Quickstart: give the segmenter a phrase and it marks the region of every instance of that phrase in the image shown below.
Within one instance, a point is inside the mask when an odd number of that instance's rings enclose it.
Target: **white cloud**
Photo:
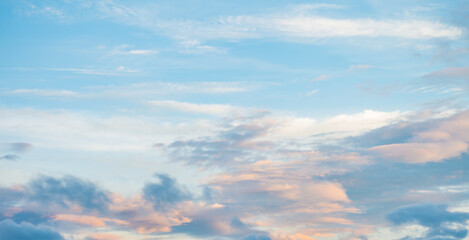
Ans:
[[[311,81],[321,81],[326,80],[330,78],[330,76],[325,74],[323,74],[315,78],[311,79]]]
[[[293,117],[280,119],[276,119],[280,122],[269,132],[267,138],[272,139],[305,139],[309,137],[318,137],[326,139],[339,139],[350,136],[359,135],[371,130],[381,127],[406,119],[409,113],[397,111],[389,112],[383,112],[370,110],[366,110],[355,114],[343,114],[328,118],[321,121],[311,118],[299,118]]]
[[[371,65],[352,65],[349,67],[349,71],[357,70],[361,70],[368,69],[372,67]]]
[[[36,96],[44,96],[48,97],[52,96],[65,97],[77,97],[100,98],[104,97],[119,98],[137,98],[141,99],[146,97],[150,97],[154,98],[155,95],[168,95],[181,93],[188,94],[231,94],[249,91],[257,87],[255,83],[239,82],[190,82],[184,83],[162,82],[144,82],[138,83],[124,85],[93,86],[91,87],[83,88],[79,91],[73,91],[61,89],[20,89],[8,90],[0,92],[4,94],[12,94]],[[133,72],[133,70],[120,66],[114,70],[123,74]],[[35,70],[33,69],[25,69],[28,70]]]
[[[183,53],[192,54],[216,53],[226,53],[226,49],[221,48],[202,44],[199,41],[195,40],[190,40],[192,41],[184,41],[180,43],[180,47],[179,51]]]
[[[42,70],[55,71],[72,72],[82,74],[92,75],[113,76],[119,76],[123,74],[130,73],[136,73],[140,71],[136,70],[130,69],[123,67],[125,66],[118,66],[117,68],[113,69],[98,69],[78,68],[47,68]]]
[[[159,53],[160,52],[156,49],[129,49],[130,47],[129,45],[125,44],[121,45],[120,45],[114,48],[110,51],[110,54],[127,55],[154,55]]]
[[[149,105],[150,104],[157,107],[165,108],[177,111],[193,113],[210,114],[208,115],[225,116],[232,112],[241,110],[241,108],[230,106],[232,105],[216,104],[197,104],[185,102],[181,102],[169,100],[155,100],[153,101],[149,101]]]
[[[15,89],[17,90],[7,91],[3,93],[11,94],[15,94],[30,95],[38,96],[57,97],[77,97],[81,95],[77,93],[72,91],[66,90],[61,90],[41,89]]]
[[[319,92],[320,91],[316,89],[314,90],[313,90],[307,93],[308,96],[311,96]]]
[[[413,39],[448,38],[453,39],[461,36],[464,32],[461,28],[436,21],[418,20],[414,18],[404,19],[381,19],[359,18],[333,18],[320,16],[312,10],[320,8],[341,8],[341,6],[328,4],[297,5],[284,8],[268,14],[225,16],[221,16],[215,19],[202,21],[192,20],[165,20],[154,13],[159,9],[147,9],[131,6],[127,6],[108,1],[102,1],[95,5],[101,15],[127,25],[133,25],[148,29],[160,34],[168,35],[179,40],[189,41],[198,40],[224,39],[235,40],[255,38],[274,38],[289,41],[303,41],[309,39],[353,37],[387,37]]]
[[[125,115],[102,116],[68,111],[43,111],[28,109],[0,109],[0,136],[12,136],[23,141],[32,143],[39,148],[66,149],[97,151],[141,151],[151,149],[153,143],[170,143],[181,136],[192,137],[209,134],[219,129],[218,125],[206,120],[197,120],[187,123],[175,123],[160,121],[156,118],[134,115],[129,116]]]
[[[151,49],[136,49],[134,50],[130,50],[126,52],[124,52],[124,54],[139,55],[148,55],[157,54],[158,52],[157,50]]]

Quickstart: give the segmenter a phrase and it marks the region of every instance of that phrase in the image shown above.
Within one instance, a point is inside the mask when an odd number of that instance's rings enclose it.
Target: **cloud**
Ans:
[[[449,67],[437,71],[431,72],[422,76],[419,80],[425,84],[426,84],[426,91],[435,91],[434,89],[440,90],[443,93],[456,93],[464,91],[466,92],[469,91],[469,67]]]
[[[0,156],[0,160],[8,160],[15,161],[19,159],[20,157],[18,155],[14,154],[8,154],[6,155]]]
[[[357,70],[362,70],[372,68],[372,66],[370,65],[351,65],[348,70],[350,71]]]
[[[459,156],[462,153],[467,151],[469,147],[467,143],[460,141],[444,141],[446,142],[430,143],[412,143],[392,144],[370,148],[370,151],[378,153],[382,157],[388,158],[399,161],[410,163],[418,163],[435,162],[450,158]]]
[[[211,202],[220,204],[222,207],[214,209],[210,212],[201,212],[195,215],[189,215],[193,222],[185,224],[187,232],[193,228],[193,232],[203,229],[207,229],[198,234],[211,234],[213,230],[219,235],[224,231],[225,235],[237,231],[226,225],[230,222],[226,219],[235,216],[247,225],[251,225],[250,229],[258,229],[291,235],[303,233],[305,237],[314,235],[316,229],[327,228],[329,232],[344,232],[344,225],[353,226],[353,222],[346,218],[345,214],[360,213],[359,209],[349,206],[351,202],[341,184],[337,182],[318,180],[319,176],[323,175],[327,171],[316,165],[311,161],[295,161],[283,162],[276,159],[277,161],[266,160],[236,165],[230,168],[229,172],[221,173],[207,179],[205,184],[211,188]],[[302,223],[301,227],[297,228],[298,221]],[[260,236],[269,236],[264,234],[253,234]],[[281,239],[291,239],[286,237]]]
[[[238,111],[241,109],[230,105],[218,104],[197,104],[185,102],[181,102],[170,100],[155,100],[147,102],[151,105],[162,108],[165,108],[178,111],[185,112],[200,114],[205,114],[219,116],[224,116],[234,111]]]
[[[179,186],[175,180],[169,176],[164,174],[155,174],[155,177],[159,178],[160,182],[158,183],[148,183],[144,186],[143,191],[144,196],[146,200],[152,202],[155,209],[163,209],[167,207],[175,204],[182,201],[189,200],[192,198],[190,193],[181,186]]]
[[[181,46],[180,47],[179,51],[183,53],[190,54],[196,54],[215,53],[222,54],[227,52],[227,50],[222,48],[206,45],[201,44],[199,41],[195,40],[189,40],[185,41],[182,41],[179,45]]]
[[[200,238],[204,238],[216,236],[222,236],[229,239],[244,239],[244,237],[264,236],[268,235],[265,232],[254,230],[252,226],[242,221],[232,213],[223,209],[216,209],[212,210],[205,210],[193,216],[191,221],[172,228],[173,233],[185,233]]]
[[[159,121],[147,116],[122,113],[118,115],[103,117],[103,116],[65,111],[44,111],[29,109],[0,109],[0,129],[0,133],[5,136],[13,135],[28,142],[34,142],[41,147],[51,147],[57,149],[68,149],[94,151],[142,151],[151,149],[152,143],[157,142],[169,143],[175,141],[179,136],[192,137],[200,135],[205,135],[221,127],[209,120],[197,120],[189,122],[177,122]],[[1,144],[1,147],[5,147],[5,151],[10,151],[8,145]]]
[[[118,235],[107,233],[94,233],[87,237],[86,240],[119,240],[124,239],[123,237]]]
[[[60,90],[40,89],[16,89],[18,90],[7,91],[3,93],[12,94],[18,94],[36,96],[57,97],[76,97],[81,96],[77,93],[72,91],[66,90]]]
[[[54,220],[59,221],[66,221],[75,223],[83,225],[87,225],[95,228],[104,227],[105,227],[107,223],[112,223],[120,225],[128,225],[130,224],[125,221],[117,219],[103,218],[92,216],[83,215],[63,214],[58,214],[53,217]]]
[[[21,158],[20,157],[17,153],[24,153],[29,151],[32,147],[32,145],[28,143],[16,142],[18,143],[8,143],[0,144],[0,151],[2,150],[8,152],[15,152],[13,153],[5,154],[4,156],[0,155],[0,160],[8,160],[15,161]]]
[[[162,31],[166,34],[176,38],[206,40],[219,39],[275,38],[280,40],[295,41],[302,39],[313,39],[337,37],[392,37],[414,39],[443,38],[455,38],[462,35],[463,30],[457,27],[434,21],[406,19],[374,19],[358,18],[354,19],[322,17],[313,12],[307,11],[317,9],[317,5],[301,5],[285,9],[280,9],[273,13],[262,15],[250,15],[222,16],[210,21],[182,20],[164,20],[154,15],[149,14],[148,9],[141,9],[109,2],[105,3],[101,2],[99,10],[116,21],[131,25],[135,25],[157,31]]]
[[[451,67],[440,70],[424,75],[425,78],[442,79],[452,78],[469,79],[469,67]]]
[[[180,41],[202,41],[218,39],[234,40],[251,39],[275,39],[283,41],[299,41],[329,38],[370,37],[374,38],[383,37],[414,39],[446,38],[453,39],[462,36],[463,32],[462,28],[436,21],[405,19],[336,18],[325,17],[318,14],[316,10],[322,8],[339,9],[343,6],[328,4],[303,4],[286,7],[264,14],[222,16],[206,20],[184,19],[171,19],[155,13],[159,12],[158,5],[143,7],[133,4],[123,4],[111,1],[99,1],[92,3],[75,5],[83,9],[93,11],[94,15],[98,15],[104,18],[127,25],[136,26],[161,34],[169,36]],[[203,50],[214,50],[210,47]]]
[[[32,223],[52,226],[65,231],[62,232],[74,235],[76,233],[70,233],[70,227],[84,231],[99,228],[103,230],[121,230],[129,232],[137,232],[141,234],[147,234],[161,232],[171,232],[171,227],[190,221],[185,214],[195,208],[202,210],[207,207],[203,204],[195,207],[190,194],[184,187],[178,185],[174,179],[166,175],[156,175],[161,179],[161,183],[149,183],[144,186],[144,196],[139,195],[130,197],[125,197],[118,194],[101,190],[95,184],[70,176],[59,178],[41,176],[32,180],[27,185],[10,188],[0,188],[0,221],[5,220],[21,223],[26,221]]]
[[[129,98],[130,97],[137,97],[140,99],[143,97],[153,97],[156,95],[168,95],[181,93],[198,95],[199,94],[218,94],[239,93],[251,90],[255,86],[251,83],[239,82],[185,82],[181,83],[165,82],[144,82],[142,83],[138,83],[121,86],[107,86],[95,87],[94,96],[105,96],[122,98],[123,97]],[[93,96],[93,91],[89,95]]]
[[[431,122],[426,126],[422,123],[425,127],[418,131],[411,133],[412,137],[401,143],[394,143],[376,146],[369,149],[369,151],[383,157],[398,161],[410,163],[417,163],[436,162],[461,155],[469,149],[469,113],[467,111],[442,120]]]
[[[195,139],[183,140],[179,140],[169,144],[166,148],[173,159],[189,163],[207,167],[224,166],[242,161],[251,161],[255,159],[249,158],[250,150],[256,151],[256,149],[261,150],[267,150],[272,144],[268,141],[256,141],[255,138],[265,134],[269,127],[268,123],[257,122],[249,123],[250,122],[232,126],[226,130],[218,132],[218,136],[212,137],[203,137]]]
[[[106,192],[100,189],[99,187],[92,183],[72,176],[66,176],[61,178],[57,178],[46,176],[40,176],[30,181],[27,187],[30,195],[30,200],[46,205],[56,204],[62,207],[72,207],[72,204],[77,204],[87,210],[93,210],[103,212],[107,210],[107,207],[110,200]]]
[[[468,231],[466,228],[466,221],[469,220],[469,213],[463,212],[450,212],[447,205],[439,204],[435,204],[427,203],[429,204],[412,205],[399,208],[390,213],[387,217],[388,220],[397,225],[409,224],[416,223],[428,228],[428,230],[423,238],[414,238],[408,237],[405,239],[464,239],[467,235]]]
[[[245,236],[241,239],[244,240],[271,240],[271,238],[267,236],[263,235],[247,235],[249,236]]]
[[[321,75],[310,80],[313,81],[321,81],[329,79],[331,76],[324,74]]]
[[[71,72],[79,74],[93,75],[104,76],[119,76],[126,75],[130,73],[138,73],[139,71],[137,70],[129,69],[123,66],[119,66],[113,69],[101,69],[81,68],[46,68],[42,70],[52,71],[67,72]]]
[[[353,114],[342,114],[324,119],[320,121],[314,118],[302,117],[288,117],[276,119],[274,117],[273,122],[278,121],[272,127],[266,136],[269,139],[273,139],[277,140],[282,139],[293,139],[297,140],[313,138],[322,140],[339,139],[347,137],[360,135],[374,129],[379,128],[407,118],[408,112],[392,111],[394,112],[385,112],[370,110],[366,110]]]
[[[0,239],[11,240],[63,240],[64,238],[58,233],[48,228],[39,226],[35,226],[29,223],[25,222],[18,224],[10,220],[4,220],[0,222]]]
[[[21,211],[9,217],[5,216],[4,215],[3,219],[0,216],[0,220],[9,219],[19,224],[23,222],[27,222],[35,225],[49,221],[52,218],[49,216],[45,216],[35,212],[25,210],[27,211]]]
[[[128,49],[131,47],[127,45],[121,45],[111,50],[110,54],[127,55],[154,55],[159,53],[160,52],[156,49]]]
[[[16,142],[18,143],[8,143],[9,147],[9,150],[12,151],[20,153],[23,153],[29,151],[31,148],[32,150],[32,144],[28,143],[20,142]]]

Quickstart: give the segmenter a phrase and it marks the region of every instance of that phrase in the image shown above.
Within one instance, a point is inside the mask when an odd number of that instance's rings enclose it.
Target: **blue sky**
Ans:
[[[128,1],[108,0],[6,1],[0,3],[0,234],[0,240],[59,239],[81,240],[140,239],[286,240],[337,239],[468,239],[469,204],[468,200],[469,142],[469,56],[468,37],[469,3],[465,1],[380,1],[376,0],[338,1]]]

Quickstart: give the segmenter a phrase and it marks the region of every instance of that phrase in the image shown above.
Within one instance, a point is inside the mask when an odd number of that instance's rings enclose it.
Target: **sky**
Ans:
[[[0,240],[393,240],[448,240],[469,239],[469,1],[403,0],[387,1],[375,0],[287,1],[157,0],[2,0],[0,6]]]

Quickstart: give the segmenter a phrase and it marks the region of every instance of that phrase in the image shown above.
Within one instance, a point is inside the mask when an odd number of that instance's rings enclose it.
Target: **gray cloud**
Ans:
[[[27,152],[28,151],[32,148],[32,144],[28,143],[20,142],[16,142],[18,143],[9,143],[9,149],[12,151],[19,153]]]
[[[18,155],[14,154],[7,154],[2,156],[1,155],[0,160],[8,160],[15,161],[19,159],[20,157]]]
[[[25,222],[18,224],[10,220],[4,220],[0,222],[0,239],[5,240],[63,240],[64,238],[58,233],[48,228],[39,226],[35,226],[29,223]]]
[[[37,224],[49,221],[51,218],[48,216],[44,216],[38,213],[30,211],[22,211],[18,213],[17,213],[10,217],[0,217],[0,220],[9,219],[19,224],[19,223],[26,222],[38,225]]]
[[[172,232],[177,233],[185,233],[197,237],[204,238],[216,236],[222,236],[227,237],[230,239],[255,240],[271,240],[266,233],[261,231],[253,230],[252,226],[243,222],[229,211],[222,209],[210,211],[193,217],[193,221],[179,225],[172,228]]]
[[[11,152],[0,157],[0,160],[8,160],[15,161],[21,158],[20,157],[18,154],[19,153],[24,153],[28,151],[32,148],[32,145],[28,143],[18,142],[14,143],[5,143],[0,145],[4,145],[0,148],[4,151],[9,152]]]
[[[35,179],[34,179],[28,184],[27,188],[30,200],[39,202],[43,204],[49,204],[54,203],[66,208],[70,204],[68,202],[77,204],[86,209],[90,210],[105,211],[110,200],[107,193],[94,184],[72,176],[66,176],[61,178],[57,178],[46,176],[41,176]]]
[[[144,187],[143,192],[145,199],[153,203],[154,209],[163,209],[176,203],[181,201],[188,200],[192,198],[191,194],[183,187],[178,184],[176,180],[165,174],[155,174],[155,177],[159,178],[160,182],[158,183],[147,183]]]
[[[236,126],[231,126],[228,130],[221,132],[216,137],[209,137],[194,139],[183,141],[183,140],[174,142],[167,147],[168,152],[174,159],[192,164],[200,165],[205,167],[214,166],[224,166],[242,161],[253,161],[256,156],[251,150],[257,150],[262,149],[266,150],[272,148],[272,143],[267,141],[256,141],[253,139],[266,133],[269,128],[268,125],[247,123]]]

